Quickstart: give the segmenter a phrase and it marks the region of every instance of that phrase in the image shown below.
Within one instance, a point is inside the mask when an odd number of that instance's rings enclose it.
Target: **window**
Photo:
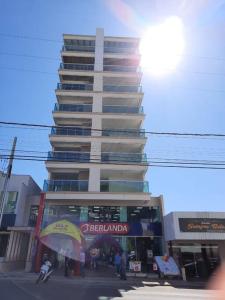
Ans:
[[[31,205],[30,209],[30,213],[28,222],[28,226],[34,227],[36,225],[38,213],[39,206],[37,205]]]
[[[18,192],[12,191],[6,193],[6,199],[4,209],[4,213],[7,214],[15,214],[16,206],[17,202]],[[2,199],[3,195],[3,192],[1,192],[1,198],[0,196],[1,201],[0,202],[4,199]]]

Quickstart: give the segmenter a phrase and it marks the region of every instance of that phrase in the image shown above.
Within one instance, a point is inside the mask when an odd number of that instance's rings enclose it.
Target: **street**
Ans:
[[[157,300],[166,299],[188,299],[192,300],[197,299],[213,299],[213,291],[208,291],[201,289],[194,289],[180,288],[169,286],[162,286],[139,280],[139,282],[129,278],[127,281],[113,280],[106,279],[96,280],[93,278],[82,279],[78,278],[65,280],[64,278],[52,278],[47,284],[35,284],[34,278],[0,278],[0,299],[3,300],[13,299],[22,300],[32,300],[36,299],[43,300],[51,300],[49,299],[60,300],[64,299],[67,300],[74,299],[79,300],[83,299],[88,300],[97,300],[120,299],[128,300],[145,299]]]

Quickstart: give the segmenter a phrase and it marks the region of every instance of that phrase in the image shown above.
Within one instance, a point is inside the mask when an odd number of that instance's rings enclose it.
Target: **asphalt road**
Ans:
[[[165,299],[170,300],[188,299],[186,300],[203,299],[213,299],[213,292],[199,289],[189,289],[177,288],[169,286],[156,286],[147,282],[143,284],[143,282],[135,282],[131,280],[124,281],[116,280],[112,281],[108,280],[96,281],[94,279],[80,279],[80,278],[64,280],[56,279],[52,279],[44,285],[43,283],[36,285],[33,279],[15,278],[0,278],[0,299],[3,300],[38,300],[95,300],[107,300],[111,299],[126,300],[139,300],[143,299],[160,300]]]

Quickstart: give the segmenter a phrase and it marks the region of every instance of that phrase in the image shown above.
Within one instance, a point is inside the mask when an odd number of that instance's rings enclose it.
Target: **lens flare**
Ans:
[[[185,43],[184,41],[183,26],[182,20],[179,18],[174,16],[167,19],[161,24],[155,26],[151,26],[145,33],[142,38],[140,44],[141,61],[141,65],[144,71],[153,75],[160,76],[172,72],[177,66],[181,59],[181,55],[183,54]]]

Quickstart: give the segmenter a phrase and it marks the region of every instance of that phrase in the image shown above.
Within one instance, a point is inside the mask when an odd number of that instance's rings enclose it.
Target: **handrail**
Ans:
[[[61,104],[55,103],[54,110],[55,111],[63,111],[80,112],[92,112],[92,104]]]

